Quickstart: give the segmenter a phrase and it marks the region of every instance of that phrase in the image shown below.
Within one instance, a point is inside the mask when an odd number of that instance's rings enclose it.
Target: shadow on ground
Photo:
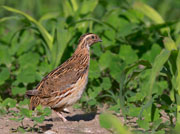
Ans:
[[[78,114],[71,116],[66,116],[65,118],[69,121],[80,121],[81,120],[86,121],[90,121],[94,119],[97,113],[95,112],[91,112],[93,113]],[[45,119],[45,121],[60,121],[62,120],[58,117],[54,117],[56,118]]]
[[[79,114],[77,114],[72,116],[68,116],[65,118],[69,121],[80,121],[81,120],[86,121],[90,121],[94,119],[96,115],[96,114],[94,111],[93,113]]]

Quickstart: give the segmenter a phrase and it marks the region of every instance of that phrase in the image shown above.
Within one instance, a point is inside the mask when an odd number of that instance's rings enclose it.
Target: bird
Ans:
[[[88,80],[88,76],[90,61],[90,47],[94,44],[98,42],[102,42],[101,38],[97,35],[93,33],[86,33],[80,37],[78,45],[75,51],[72,55],[72,56],[59,66],[44,77],[36,87],[35,89],[26,91],[26,97],[27,95],[30,99],[29,110],[33,110],[39,105],[50,107],[60,118],[64,123],[68,120],[62,115],[63,109],[64,109],[72,105],[78,101],[81,97],[86,87]]]

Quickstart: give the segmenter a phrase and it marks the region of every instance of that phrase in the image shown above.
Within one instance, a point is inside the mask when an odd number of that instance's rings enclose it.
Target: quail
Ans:
[[[85,34],[80,37],[78,45],[75,51],[71,57],[58,67],[52,71],[46,76],[44,77],[34,90],[27,90],[26,95],[31,98],[30,99],[29,109],[34,110],[38,105],[47,106],[54,110],[57,114],[64,122],[67,121],[65,117],[62,116],[62,112],[64,108],[68,108],[67,107],[72,105],[80,99],[84,91],[88,81],[88,75],[90,59],[90,47],[95,43],[103,41],[98,37],[100,36],[97,35],[92,33],[88,33],[86,34]]]

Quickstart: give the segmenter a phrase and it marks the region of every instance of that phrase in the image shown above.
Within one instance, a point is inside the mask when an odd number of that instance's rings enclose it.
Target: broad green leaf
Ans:
[[[149,122],[146,120],[142,120],[140,119],[136,121],[140,127],[146,130],[150,129],[149,128]]]
[[[118,31],[117,36],[118,38],[126,36],[133,33],[132,32],[132,31],[135,32],[135,28],[137,27],[137,24],[133,23],[131,23],[125,19],[122,19],[121,17],[120,22],[121,22],[119,26],[118,27]]]
[[[29,99],[26,99],[25,97],[25,99],[19,102],[20,107],[21,106],[29,104]]]
[[[99,121],[102,128],[103,127],[110,130],[111,129],[113,129],[114,133],[121,134],[131,134],[131,132],[124,126],[123,125],[121,121],[115,116],[107,113],[103,113],[105,114],[101,114],[99,117]]]
[[[21,67],[25,68],[26,67],[30,65],[32,65],[36,66],[39,62],[40,57],[39,54],[30,52],[26,53],[20,56],[18,60]]]
[[[44,116],[41,116],[37,117],[32,117],[33,120],[39,123],[43,123],[43,122],[45,118]]]
[[[97,55],[99,58],[101,56],[103,52],[102,53],[101,47],[98,43],[97,45],[93,45],[91,48],[91,51],[93,51],[93,54]]]
[[[8,68],[2,67],[0,73],[0,85],[4,83],[10,76],[10,72],[9,72]]]
[[[18,126],[17,131],[21,133],[25,133],[26,131],[24,128],[20,127],[19,128]]]
[[[125,63],[121,63],[120,61],[121,61],[119,57],[117,56],[119,55],[113,54],[112,53],[111,58],[109,57],[111,61],[110,62],[109,66],[110,72],[110,74],[112,77],[113,78],[118,82],[120,82],[120,78],[121,74],[124,69],[126,65]]]
[[[163,67],[163,66],[167,61],[171,53],[170,51],[163,49],[160,54],[156,57],[154,63],[152,67],[151,74],[149,78],[149,81],[147,85],[147,89],[149,89],[149,94],[148,98],[151,98],[153,88],[156,78],[158,74],[161,70]]]
[[[120,9],[113,11],[112,13],[107,16],[105,16],[105,21],[109,24],[116,28],[116,30],[119,29],[119,25],[121,28],[122,24],[121,26],[121,20],[123,21],[125,22],[123,24],[127,22],[128,21],[125,21],[126,20],[121,18],[120,20],[119,16],[121,11]]]
[[[55,43],[52,51],[53,59],[55,62],[54,66],[53,68],[58,66],[60,62],[64,52],[67,46],[71,36],[71,33],[68,31],[62,28],[64,26],[60,26],[62,27],[58,28],[57,34],[56,36],[57,42]]]
[[[93,99],[99,95],[99,94],[102,90],[102,88],[100,87],[96,87],[94,86],[93,88],[88,90],[88,93],[91,99]]]
[[[142,59],[144,59],[150,61],[152,63],[153,63],[156,56],[161,52],[161,48],[159,44],[153,44],[151,48],[152,49],[143,54]]]
[[[12,59],[12,58],[9,51],[9,47],[8,46],[0,45],[0,64],[6,64],[8,67],[10,63],[11,65]]]
[[[74,15],[73,7],[71,5],[70,1],[64,0],[62,0],[63,8],[65,18],[66,17],[73,15],[72,16]]]
[[[104,36],[107,36],[111,41],[114,40],[115,35],[116,37],[116,32],[112,30],[106,30],[104,34],[106,35]],[[103,43],[104,45],[104,41],[103,39]]]
[[[89,73],[89,78],[92,79],[100,77],[100,71],[98,63],[96,60],[90,60],[90,64]]]
[[[33,18],[27,14],[19,10],[6,6],[2,6],[5,10],[15,13],[19,14],[23,16],[28,20],[37,26],[37,27],[41,34],[43,38],[47,44],[50,50],[52,50],[53,44],[53,38],[52,37],[42,25],[37,21]]]
[[[106,52],[102,54],[99,60],[100,69],[103,70],[109,67],[111,62],[112,55],[110,51],[106,51]]]
[[[34,69],[33,68],[32,69],[30,65],[28,68],[23,69],[18,73],[17,78],[17,80],[20,84],[21,82],[24,83],[30,83],[35,82],[36,78],[36,73]]]
[[[140,20],[142,20],[144,16],[143,13],[140,12],[134,9],[129,9],[125,12],[123,12],[123,16],[124,14],[128,19],[129,20],[133,23],[140,23]]]
[[[82,5],[80,13],[82,14],[86,14],[93,11],[97,4],[98,4],[98,0],[86,0],[82,2]]]
[[[119,57],[124,60],[125,63],[130,64],[138,60],[138,57],[136,53],[131,47],[132,46],[126,45],[121,45],[119,53]]]
[[[17,94],[21,95],[24,95],[26,91],[26,88],[22,87],[15,87],[13,88],[12,89],[12,94],[15,95],[19,95]]]
[[[112,85],[109,77],[105,77],[101,78],[103,79],[101,86],[104,90],[106,90],[110,89]]]
[[[93,106],[97,104],[97,103],[96,99],[92,99],[88,100],[87,104],[88,102],[88,105]]]
[[[33,117],[32,116],[32,110],[31,110],[24,108],[20,108],[20,110],[21,114],[29,118]]]
[[[167,81],[159,81],[157,82],[156,82],[152,91],[152,94],[156,93],[156,94],[160,95],[164,93],[162,92],[166,89],[168,89],[168,85]]]
[[[134,117],[138,117],[139,114],[141,109],[140,107],[137,107],[133,104],[129,104],[129,106],[128,113],[129,111],[128,115]]]
[[[3,106],[7,107],[7,106],[11,108],[15,107],[17,102],[16,100],[10,98],[6,98],[3,102],[3,104],[2,102]]]

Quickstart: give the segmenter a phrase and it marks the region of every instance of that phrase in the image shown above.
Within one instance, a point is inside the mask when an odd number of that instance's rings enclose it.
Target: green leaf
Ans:
[[[41,116],[37,117],[32,117],[33,120],[39,123],[43,123],[43,122],[45,118],[42,114]]]
[[[159,24],[164,23],[164,22],[163,18],[158,14],[160,13],[158,13],[151,7],[147,5],[146,4],[139,1],[137,2],[135,2],[133,6],[136,10],[138,10],[151,19],[156,23]]]
[[[168,89],[168,85],[167,81],[159,81],[157,82],[156,82],[152,91],[152,94],[156,93],[156,94],[160,95],[164,93],[162,92],[166,89]]]
[[[11,16],[7,17],[3,17],[0,19],[0,23],[2,23],[2,22],[14,19],[18,19],[17,18],[16,16]]]
[[[101,46],[97,44],[98,45],[93,45],[92,48],[93,54],[97,55],[99,58],[103,53],[101,49]]]
[[[29,104],[29,99],[26,99],[25,97],[25,99],[19,102],[20,107],[21,106]]]
[[[3,102],[3,104],[2,102],[3,106],[12,108],[16,106],[17,101],[13,99],[9,98],[6,98]]]
[[[20,84],[21,82],[24,83],[31,83],[35,82],[36,78],[36,72],[32,69],[29,67],[25,69],[23,69],[18,73],[17,78],[17,80]]]
[[[147,85],[147,89],[149,89],[149,94],[148,98],[151,98],[152,92],[156,77],[163,67],[163,66],[167,61],[171,53],[170,51],[163,49],[160,54],[156,57],[155,61],[152,67],[151,74],[149,78],[149,81]]]
[[[137,26],[137,24],[131,23],[128,21],[124,19],[121,19],[120,21],[121,23],[118,29],[118,35],[117,33],[118,37],[119,38],[123,36],[126,36],[132,33],[133,30],[134,32],[133,28],[134,30]]]
[[[121,61],[119,57],[117,56],[119,55],[112,55],[111,60],[109,65],[110,73],[112,77],[113,78],[118,82],[120,83],[121,75],[122,72],[126,66],[126,64],[125,63],[121,63]]]
[[[110,78],[108,77],[103,77],[103,81],[101,85],[101,87],[105,90],[106,90],[110,89],[112,85],[111,84]]]
[[[144,17],[143,13],[140,12],[134,9],[131,8],[129,9],[125,12],[123,12],[123,16],[124,14],[128,19],[129,20],[133,23],[140,23],[140,22],[143,18]]]
[[[114,131],[114,133],[123,134],[131,134],[131,133],[128,129],[124,127],[122,123],[118,118],[113,115],[107,113],[103,113],[105,114],[101,114],[99,117],[99,121],[102,128],[103,127],[107,129],[111,129],[111,127]]]
[[[140,107],[136,107],[132,104],[129,104],[129,111],[128,109],[129,114],[127,115],[134,117],[138,117],[139,113],[140,113],[141,109]]]
[[[180,50],[178,51],[178,55],[176,60],[176,67],[177,67],[176,85],[177,86],[176,89],[178,93],[178,95],[175,96],[180,96]],[[179,118],[180,118],[179,110],[180,111],[180,105],[177,106],[177,111],[178,113],[177,113],[177,122],[180,123],[180,119]],[[176,97],[176,98],[179,98],[179,97]],[[179,100],[179,99],[178,100]],[[179,102],[179,101],[178,102]]]
[[[10,77],[10,73],[8,69],[9,68],[6,68],[2,67],[1,69],[0,76],[0,86],[2,83],[3,85],[5,81]]]
[[[140,120],[142,119],[136,121],[140,127],[146,130],[150,129],[149,128],[149,122],[145,120]]]
[[[29,53],[26,53],[20,56],[18,60],[21,67],[25,68],[26,67],[30,65],[32,65],[36,66],[39,62],[40,57],[39,54],[31,52],[27,52]]]
[[[44,116],[48,116],[51,115],[51,109],[47,107],[44,108],[44,113],[43,114]]]
[[[8,46],[0,45],[0,58],[1,56],[0,60],[0,64],[5,64],[9,66],[9,65],[12,61],[12,58],[9,51],[9,47]]]
[[[130,64],[138,60],[138,57],[136,53],[131,47],[132,46],[126,45],[121,45],[119,53],[119,57],[125,61],[125,63]]]
[[[17,130],[19,131],[17,132],[24,133],[26,132],[25,128],[19,127],[18,128]]]
[[[32,110],[31,110],[24,108],[20,108],[20,110],[21,114],[29,118],[33,117],[32,116]]]
[[[52,50],[52,54],[53,58],[52,56],[53,59],[52,59],[54,63],[54,67],[53,68],[58,66],[60,62],[64,52],[67,46],[71,36],[71,33],[63,28],[64,25],[62,24],[58,29],[56,36],[57,41],[54,45],[53,49]]]
[[[14,121],[21,122],[24,118],[24,116],[20,116],[22,117],[10,118],[9,119]],[[13,116],[15,116],[14,114]]]
[[[53,44],[53,38],[52,37],[40,23],[33,18],[27,14],[19,10],[6,6],[2,6],[5,10],[15,13],[19,14],[23,16],[28,20],[37,26],[37,27],[41,34],[43,38],[47,44],[50,50],[52,50]]]
[[[26,91],[26,88],[22,87],[15,87],[13,88],[12,89],[12,94],[15,95],[19,95],[17,94],[21,95],[24,95]]]
[[[78,4],[76,0],[71,0],[72,6],[74,11],[77,11],[78,9]]]
[[[41,16],[40,20],[39,18],[39,23],[42,23],[43,21],[51,19],[56,18],[60,15],[59,14],[58,12],[52,12],[54,13],[51,12],[49,13],[44,14],[46,15]]]
[[[180,51],[179,49],[177,59],[176,59],[177,73],[176,82],[177,88],[176,91],[177,89],[179,96],[180,94]]]
[[[134,3],[133,8],[141,12],[146,16],[151,19],[154,23],[159,24],[165,23],[165,22],[158,12],[156,11],[151,7],[146,4],[139,1],[138,1]],[[171,30],[167,27],[165,29],[164,27],[162,31],[164,32],[168,32],[167,33]]]
[[[111,59],[112,55],[110,51],[106,51],[106,52],[102,54],[99,60],[100,69],[103,70],[109,67],[110,63],[111,63]]]
[[[96,60],[90,60],[90,64],[89,73],[89,78],[92,79],[100,77],[100,71],[98,63]]]
[[[156,56],[161,52],[161,48],[159,44],[153,44],[151,48],[152,49],[143,54],[142,59],[144,59],[150,61],[152,63],[153,63]]]
[[[100,87],[93,87],[93,89],[89,89],[88,92],[89,95],[91,99],[93,99],[99,95],[99,94],[102,90],[102,88]]]
[[[177,49],[175,42],[169,37],[165,37],[163,41],[164,43],[165,48],[170,51],[174,50],[178,50]]]
[[[98,3],[98,0],[85,0],[87,1],[83,1],[80,13],[82,14],[86,14],[93,11]]]

